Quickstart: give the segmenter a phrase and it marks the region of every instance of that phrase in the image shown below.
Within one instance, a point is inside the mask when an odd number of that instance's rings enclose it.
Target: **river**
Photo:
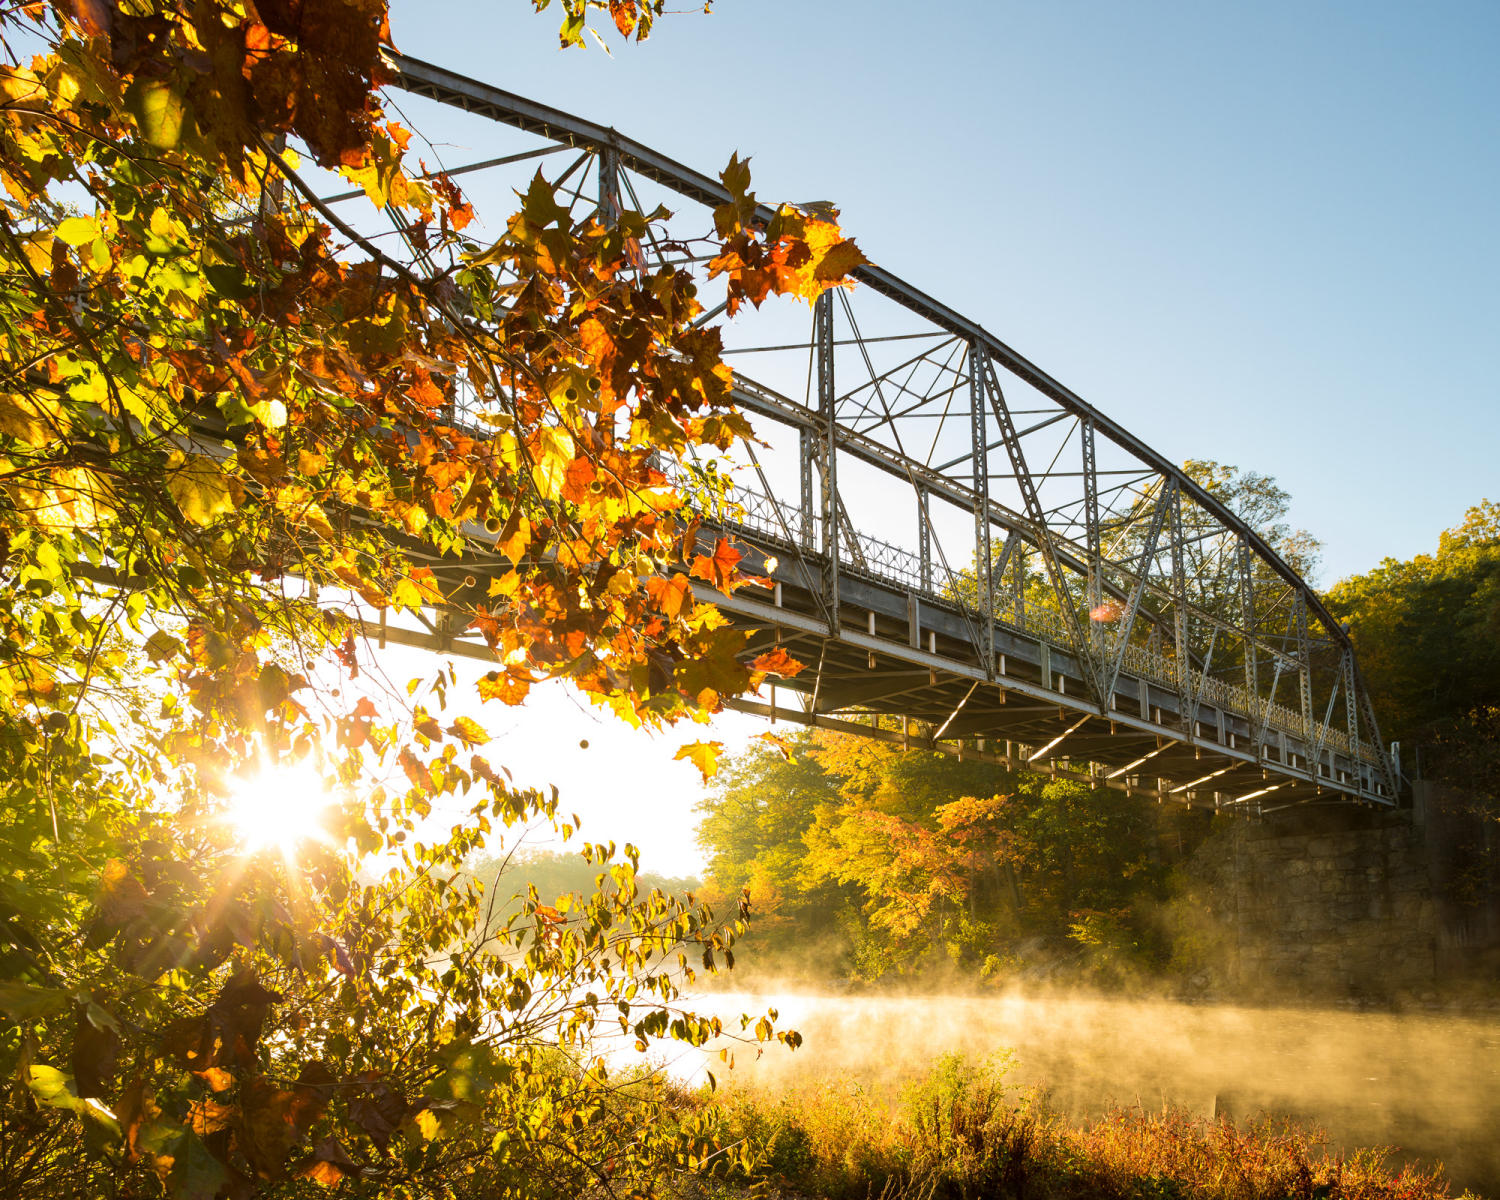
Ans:
[[[1043,1086],[1056,1107],[1076,1117],[1095,1115],[1112,1104],[1160,1107],[1164,1102],[1205,1115],[1222,1114],[1241,1120],[1264,1112],[1291,1117],[1325,1129],[1334,1147],[1392,1146],[1397,1157],[1444,1163],[1456,1187],[1500,1197],[1500,1015],[1398,1014],[1334,1009],[1243,1007],[1069,995],[980,997],[933,995],[844,997],[789,993],[717,993],[700,1001],[699,1011],[725,1015],[779,1010],[781,1026],[800,1030],[805,1045],[794,1053],[775,1046],[758,1059],[740,1052],[732,1079],[770,1084],[836,1077],[874,1088],[891,1087],[923,1072],[935,1056],[954,1050],[981,1057],[1008,1049],[1015,1055],[1011,1075],[1019,1087]],[[675,1074],[696,1078],[710,1064],[707,1055],[679,1055],[670,1066]]]

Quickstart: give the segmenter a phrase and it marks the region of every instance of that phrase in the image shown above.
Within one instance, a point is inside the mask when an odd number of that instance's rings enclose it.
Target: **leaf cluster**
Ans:
[[[689,274],[644,266],[638,247],[660,214],[579,212],[539,173],[493,244],[473,240],[474,213],[451,178],[416,168],[380,97],[388,12],[379,0],[173,0],[147,5],[82,0],[0,8],[0,768],[0,1069],[0,1192],[235,1198],[335,1185],[365,1195],[646,1193],[709,1154],[706,1128],[662,1114],[660,1085],[617,1068],[599,1037],[609,1029],[646,1049],[663,1037],[700,1045],[719,1028],[679,1009],[680,988],[729,959],[744,916],[637,886],[633,851],[593,850],[603,882],[567,908],[534,892],[508,906],[460,868],[512,825],[557,819],[556,796],[514,788],[473,716],[447,716],[452,669],[404,697],[372,682],[366,630],[403,618],[478,634],[495,657],[477,698],[514,705],[540,680],[560,677],[635,724],[705,716],[782,662],[748,662],[745,637],[692,595],[691,576],[726,591],[743,583],[732,546],[706,545],[660,464],[749,433]],[[312,773],[328,801],[321,838],[283,856],[246,849],[230,821],[243,782],[293,767]],[[391,235],[377,240],[320,202],[302,162],[339,174],[362,190]],[[777,232],[775,253],[807,265],[828,229],[795,224]],[[645,36],[659,3],[608,4],[619,30]],[[766,232],[740,229],[737,254],[754,261]],[[768,289],[810,295],[807,279],[785,275]],[[762,287],[729,263],[726,286]],[[567,3],[570,22],[602,5]],[[746,1037],[779,1036],[765,1017]]]

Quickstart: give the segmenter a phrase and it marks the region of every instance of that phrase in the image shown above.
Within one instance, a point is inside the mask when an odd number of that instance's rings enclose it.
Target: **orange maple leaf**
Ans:
[[[772,674],[788,678],[793,677],[805,669],[805,664],[789,656],[782,647],[778,646],[773,649],[756,657],[750,664],[752,670],[764,674]]]
[[[636,0],[609,0],[609,9],[614,22],[621,35],[627,38],[635,31],[637,20],[637,11]]]
[[[713,556],[699,555],[694,558],[690,573],[709,582],[721,590],[728,590],[734,581],[737,565],[743,555],[731,546],[727,539],[719,538]]]
[[[497,699],[507,705],[511,706],[521,703],[529,692],[532,681],[528,675],[508,672],[491,671],[477,681],[477,688],[482,701]]]
[[[647,583],[647,591],[653,603],[669,619],[676,619],[686,604],[691,601],[691,592],[689,583],[685,575],[676,575],[669,578],[652,578]]]

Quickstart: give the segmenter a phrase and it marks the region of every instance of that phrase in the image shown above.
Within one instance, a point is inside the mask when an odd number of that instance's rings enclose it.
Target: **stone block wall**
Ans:
[[[1209,969],[1221,985],[1241,995],[1287,996],[1381,1000],[1431,993],[1438,975],[1438,930],[1425,833],[1404,814],[1358,815],[1343,813],[1311,814],[1295,822],[1229,823],[1204,844],[1194,861],[1192,894],[1198,908],[1210,918]]]

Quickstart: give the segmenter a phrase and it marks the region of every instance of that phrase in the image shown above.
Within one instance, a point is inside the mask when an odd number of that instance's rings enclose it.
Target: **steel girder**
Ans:
[[[723,610],[769,645],[778,640],[816,668],[781,686],[807,693],[804,711],[775,709],[782,718],[849,725],[882,738],[897,719],[909,744],[912,719],[942,748],[1189,803],[1254,810],[1327,798],[1394,804],[1398,788],[1346,634],[1299,575],[1238,514],[1163,457],[978,325],[879,267],[857,269],[857,290],[820,297],[808,335],[773,336],[771,346],[727,347],[727,353],[800,355],[806,366],[806,399],[796,402],[791,371],[736,372],[736,401],[757,419],[764,455],[792,461],[782,487],[751,452],[757,486],[737,490],[737,506],[707,514],[706,538],[727,531],[746,545],[752,564],[774,557],[773,587],[719,598]],[[610,220],[648,188],[687,208],[673,219],[698,222],[699,232],[654,240],[644,269],[667,267],[705,273],[691,247],[709,225],[702,210],[730,199],[721,184],[605,127],[413,59],[391,56],[398,87],[551,143],[539,150],[487,160],[478,169],[573,147],[592,159],[598,187],[573,193],[575,214]],[[1297,676],[1295,709],[1277,701],[1283,674]],[[461,568],[434,562],[439,572],[485,566],[479,547]]]

